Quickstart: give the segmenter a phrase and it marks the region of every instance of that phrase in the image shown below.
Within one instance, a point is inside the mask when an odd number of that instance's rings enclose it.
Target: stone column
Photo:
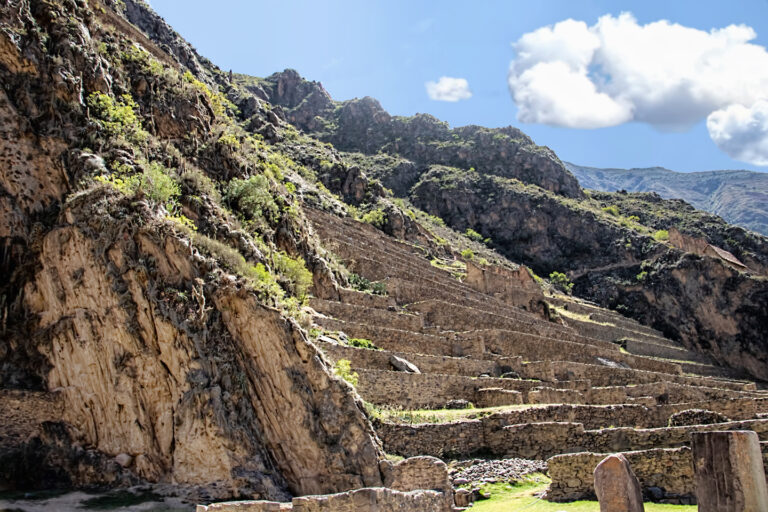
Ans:
[[[693,461],[696,481],[696,493],[700,512],[768,512],[768,491],[766,484],[762,455],[757,434],[752,431],[720,431],[718,432],[698,432],[692,434]]]
[[[602,460],[594,470],[594,485],[601,512],[644,512],[641,489],[638,481],[627,459],[621,454],[613,454]]]

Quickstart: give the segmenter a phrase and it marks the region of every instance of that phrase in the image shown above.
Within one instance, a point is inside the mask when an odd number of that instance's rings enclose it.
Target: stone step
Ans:
[[[553,366],[522,364],[521,357],[486,360],[440,356],[429,356],[405,352],[393,352],[352,347],[343,345],[319,342],[318,345],[333,362],[343,359],[349,360],[353,369],[393,370],[392,357],[397,356],[417,366],[421,372],[472,377],[486,376],[497,377],[512,370],[525,378],[541,381],[536,392],[523,397],[523,403],[545,403],[606,404],[641,403],[649,405],[660,403],[680,403],[710,399],[740,398],[745,396],[757,398],[763,396],[756,392],[710,387],[706,384],[718,384],[714,379],[701,379],[679,378],[680,382],[669,381],[675,377],[667,374],[650,375],[646,382],[633,382],[629,387],[625,381],[619,385],[597,385],[583,374],[584,379],[555,379]],[[541,372],[529,371],[538,367],[543,368]],[[461,396],[474,403],[479,400]]]
[[[487,360],[441,356],[426,355],[409,352],[366,349],[328,343],[318,342],[317,344],[330,359],[335,362],[341,359],[350,360],[352,368],[358,369],[389,370],[393,369],[391,362],[393,356],[402,358],[413,364],[423,373],[431,373],[477,377],[485,375],[493,377],[499,377],[503,374],[512,371],[517,372],[521,366],[521,358],[500,358]]]
[[[416,352],[434,355],[485,359],[494,356],[529,358],[536,361],[547,360],[550,356],[578,363],[612,365],[679,375],[681,371],[679,365],[640,356],[634,356],[620,353],[617,349],[608,349],[567,341],[557,340],[521,332],[495,329],[477,330],[465,332],[437,332],[430,334],[394,329],[384,324],[344,321],[333,318],[319,316],[314,319],[317,324],[330,331],[343,331],[350,337],[370,339],[376,345],[391,351]]]
[[[363,258],[369,258],[374,255],[378,255],[378,259],[371,260],[373,271],[392,266],[393,261],[405,266],[401,271],[407,273],[404,277],[414,280],[422,279],[442,281],[447,281],[447,286],[457,293],[472,293],[466,286],[460,285],[446,272],[434,268],[425,261],[424,253],[410,244],[394,239],[370,227],[349,219],[342,219],[320,212],[314,220],[323,225],[327,236],[345,245],[351,253]],[[658,345],[667,345],[685,350],[663,337],[659,332],[635,322],[609,310],[604,310],[588,304],[562,301],[563,305],[595,316],[599,320],[606,320],[614,325],[609,327],[593,324],[592,337],[609,341],[623,337],[654,343]]]
[[[545,374],[549,380],[582,380],[589,378],[595,386],[623,386],[664,381],[695,386],[738,391],[756,391],[755,383],[715,378],[679,375],[626,368],[612,368],[602,365],[576,363],[569,361],[537,361],[523,364],[520,371],[522,376],[537,375],[545,381]]]

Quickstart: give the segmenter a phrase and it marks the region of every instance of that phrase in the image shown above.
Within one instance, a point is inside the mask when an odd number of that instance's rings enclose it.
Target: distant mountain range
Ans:
[[[566,167],[574,174],[584,188],[604,191],[655,192],[667,199],[677,198],[685,200],[695,207],[718,215],[730,223],[735,224],[768,236],[768,174],[743,170],[729,170],[687,173],[674,171],[660,167],[625,169],[609,169],[586,167],[565,162]]]

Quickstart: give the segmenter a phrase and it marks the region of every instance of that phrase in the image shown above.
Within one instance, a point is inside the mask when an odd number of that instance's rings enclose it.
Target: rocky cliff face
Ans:
[[[576,180],[552,151],[534,144],[532,140],[516,128],[489,129],[477,126],[469,126],[451,129],[447,124],[427,114],[421,114],[411,117],[390,116],[375,99],[369,97],[334,103],[320,84],[303,80],[295,70],[287,70],[259,81],[260,88],[269,101],[284,108],[288,120],[300,129],[334,145],[338,150],[373,155],[380,152],[390,155],[397,155],[412,163],[419,173],[425,172],[429,165],[445,165],[465,169],[473,168],[485,174],[518,179],[567,197],[583,197]],[[383,167],[380,174],[372,173],[386,184],[396,180],[388,180],[389,170]]]
[[[125,15],[163,45],[156,45],[110,7],[99,3],[34,1],[0,6],[0,128],[4,135],[0,144],[0,387],[20,391],[0,393],[4,408],[15,411],[13,422],[30,428],[0,441],[1,486],[114,485],[143,482],[175,483],[209,499],[239,496],[286,500],[292,494],[325,493],[381,484],[379,444],[351,387],[333,376],[328,364],[297,323],[308,284],[333,288],[336,281],[321,250],[314,241],[284,175],[296,175],[292,162],[237,126],[225,97],[207,85],[222,77],[142,4],[127,1]],[[47,415],[36,415],[33,400],[52,404]],[[306,188],[322,186],[308,173],[306,184],[297,174],[295,180]],[[274,135],[282,130],[279,118],[271,128]],[[229,187],[223,178],[236,178]]]
[[[547,275],[552,271],[567,272],[575,284],[574,293],[650,325],[694,349],[713,355],[717,361],[748,372],[757,378],[768,379],[768,367],[764,358],[768,282],[759,274],[765,254],[759,248],[764,241],[751,236],[755,243],[748,245],[730,242],[754,269],[752,274],[735,270],[719,259],[689,255],[653,238],[655,225],[642,219],[653,211],[646,209],[634,216],[634,210],[610,210],[611,201],[573,201],[512,181],[444,168],[432,168],[408,193],[413,204],[440,217],[460,231],[470,228],[491,239],[495,248],[512,259],[529,265],[537,272]],[[673,216],[667,216],[659,221],[668,223]]]

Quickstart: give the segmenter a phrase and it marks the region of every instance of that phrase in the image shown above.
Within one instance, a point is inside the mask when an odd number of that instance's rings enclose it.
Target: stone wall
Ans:
[[[673,449],[656,449],[640,451],[624,452],[643,489],[658,487],[670,498],[674,496],[691,497],[695,494],[691,450],[687,447]],[[547,499],[553,501],[569,501],[579,499],[595,499],[593,472],[598,463],[609,454],[605,453],[577,453],[575,454],[559,455],[548,459],[548,473],[552,480],[546,495]],[[684,498],[682,501],[691,503],[692,500]]]
[[[424,319],[421,315],[408,313],[399,308],[385,309],[357,305],[315,298],[310,298],[310,306],[320,313],[338,318],[357,318],[364,319],[367,324],[382,325],[400,330],[416,332],[420,332],[424,327]]]
[[[351,337],[371,339],[378,347],[395,352],[416,352],[428,355],[449,356],[458,357],[471,356],[477,359],[485,359],[485,346],[482,339],[465,339],[455,334],[448,334],[444,333],[440,336],[401,330],[383,326],[374,326],[367,324],[348,321],[343,321],[331,318],[315,318],[316,323],[327,330],[344,332]]]
[[[563,403],[576,404],[581,404],[585,402],[585,396],[580,392],[575,390],[561,389],[557,389],[550,387],[539,387],[529,392],[527,403],[534,404],[559,404]],[[622,403],[624,400],[619,400],[613,403]]]
[[[393,297],[372,294],[344,288],[340,288],[338,289],[340,301],[345,303],[373,308],[387,309],[396,306],[396,302]]]
[[[316,495],[293,498],[292,503],[285,503],[258,501],[249,501],[217,503],[206,506],[198,505],[197,512],[274,512],[281,511],[304,512],[399,512],[404,510],[445,511],[443,494],[435,491],[420,491],[402,492],[387,488],[363,488],[347,492],[329,495]]]
[[[554,380],[590,379],[593,386],[620,386],[665,381],[688,385],[727,389],[738,391],[752,391],[756,389],[755,384],[745,382],[725,381],[708,377],[699,377],[687,376],[628,368],[618,368],[595,364],[587,364],[568,361],[548,361],[545,360],[523,364],[521,375],[527,377],[531,373],[543,375],[548,375],[552,372]]]
[[[481,388],[476,391],[474,405],[481,408],[502,406],[507,405],[518,405],[523,403],[523,393],[516,391],[499,388]]]
[[[480,454],[502,457],[518,457],[534,459],[543,459],[566,452],[592,451],[597,453],[647,449],[658,447],[676,447],[688,444],[690,432],[716,430],[754,430],[763,439],[768,439],[768,420],[750,420],[709,425],[651,428],[618,427],[586,430],[583,423],[564,420],[543,420],[514,424],[508,424],[502,414],[477,419],[440,424],[407,425],[383,423],[377,426],[377,431],[387,452],[404,456],[427,454],[440,457],[467,457]]]
[[[528,391],[541,384],[537,381],[490,378],[474,378],[457,375],[429,374],[425,373],[419,374],[365,369],[355,369],[359,376],[357,390],[362,398],[374,404],[402,406],[407,409],[426,409],[443,408],[450,400],[461,399],[474,403],[486,396],[490,396],[489,392],[478,393],[479,389],[495,388],[521,392],[522,396],[515,394],[502,395],[497,393],[493,399],[498,405],[508,405],[522,403]],[[509,404],[498,404],[500,396],[508,396],[513,401]]]
[[[327,356],[334,361],[341,359],[349,360],[353,368],[361,368],[379,370],[391,370],[390,357],[394,355],[407,360],[416,365],[422,373],[434,373],[475,377],[485,374],[496,377],[503,373],[502,370],[515,371],[520,367],[520,358],[505,358],[503,362],[495,360],[485,360],[469,359],[446,356],[433,356],[417,354],[407,352],[363,349],[327,343],[317,343]]]
[[[616,365],[623,364],[635,369],[665,373],[675,375],[680,375],[682,371],[679,364],[644,357],[625,354],[619,351],[617,346],[605,347],[558,339],[554,339],[521,332],[492,329],[480,329],[463,335],[468,339],[481,339],[486,350],[492,353],[503,355],[519,355],[530,361],[550,361],[554,355],[567,361],[578,363],[594,365],[599,362],[598,357],[613,361]],[[605,366],[608,370],[613,368]]]
[[[482,293],[491,295],[511,305],[522,307],[530,311],[535,311],[544,300],[544,296],[540,287],[526,267],[522,265],[513,270],[497,266],[481,266],[467,260],[466,265],[467,272],[464,283]]]
[[[453,510],[453,490],[446,464],[435,457],[414,457],[395,463],[384,460],[379,464],[386,487],[376,488],[364,488],[331,495],[312,495],[293,498],[291,502],[251,501],[216,503],[207,506],[197,505],[197,512],[275,512],[282,511],[305,512],[400,512],[406,510],[414,510],[436,512],[448,512]]]

